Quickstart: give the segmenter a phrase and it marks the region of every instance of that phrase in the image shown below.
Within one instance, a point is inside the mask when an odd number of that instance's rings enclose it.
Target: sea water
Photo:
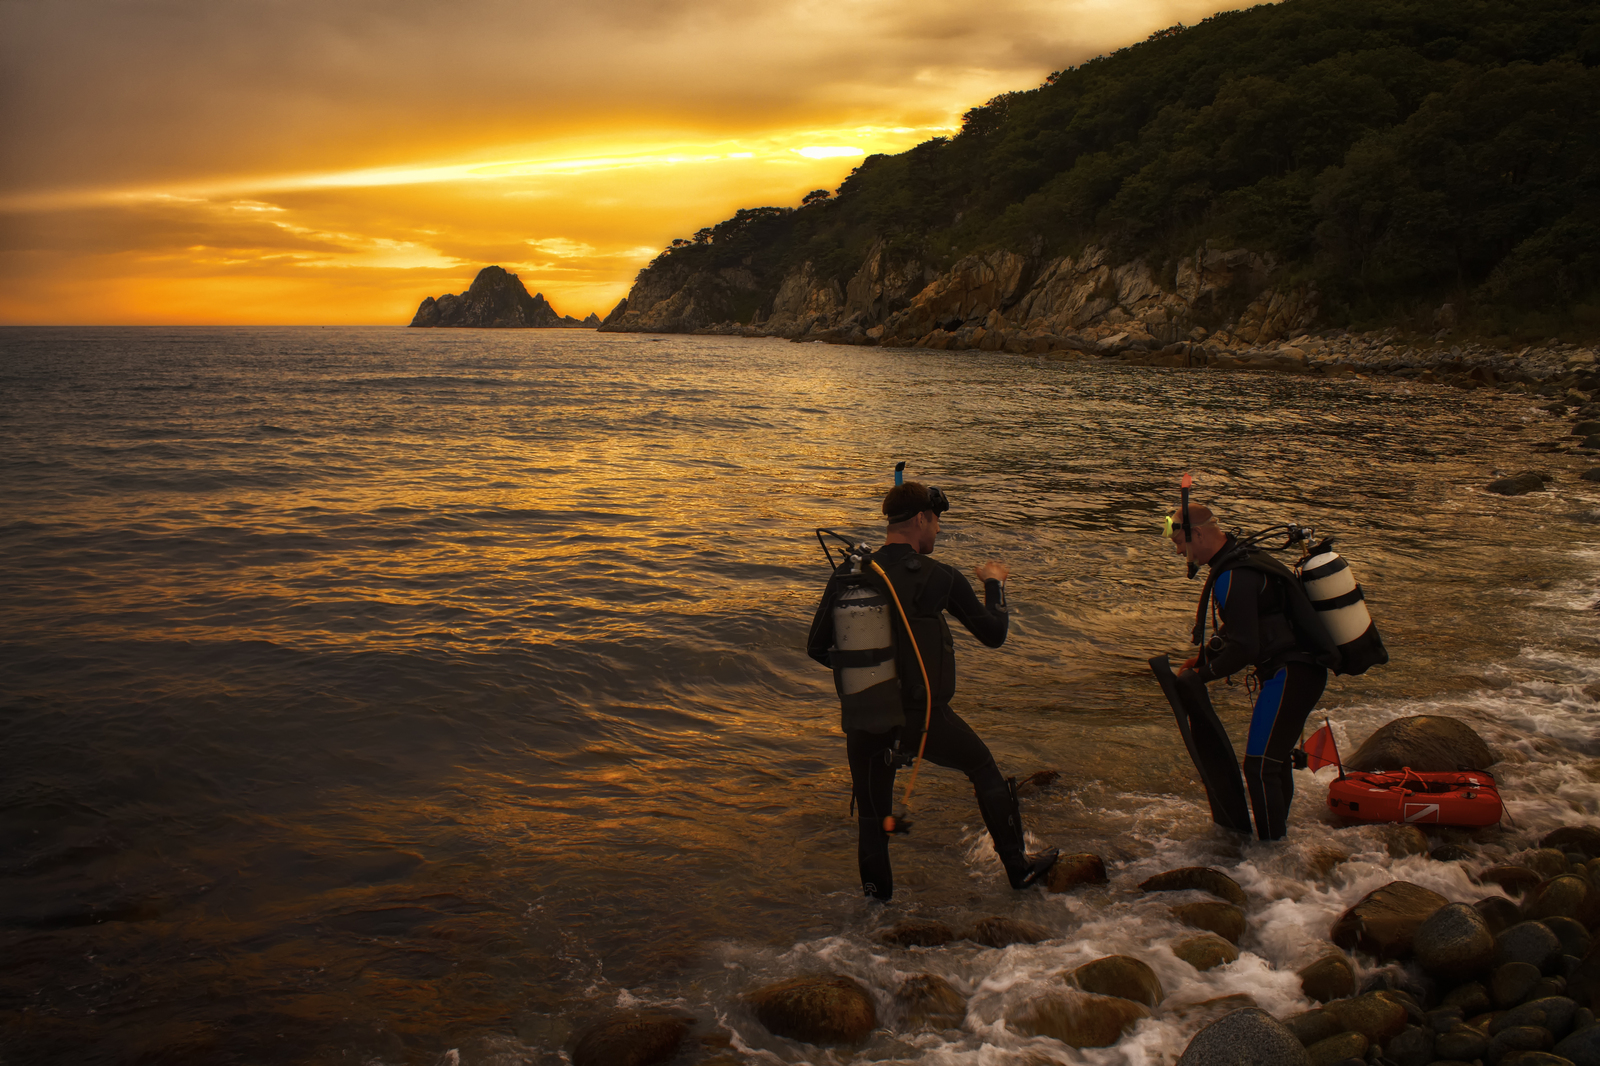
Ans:
[[[615,1006],[670,1006],[698,1019],[681,1061],[1155,1064],[1172,1061],[1201,1022],[1185,1005],[1241,993],[1280,1016],[1307,1007],[1293,971],[1319,955],[1331,921],[1368,890],[1402,877],[1464,901],[1495,892],[1468,875],[1563,823],[1600,823],[1600,487],[1563,474],[1553,491],[1508,500],[1482,491],[1492,476],[1538,465],[1528,449],[1547,417],[1526,396],[1397,382],[1120,367],[1011,356],[562,331],[193,328],[0,331],[0,728],[0,1062],[23,1063],[558,1063],[585,1022]],[[1159,531],[1184,471],[1227,524],[1248,530],[1293,519],[1331,535],[1355,569],[1394,661],[1361,677],[1334,679],[1320,706],[1347,754],[1384,721],[1419,712],[1464,718],[1495,748],[1510,819],[1466,864],[1390,856],[1377,829],[1336,826],[1323,811],[1328,772],[1300,772],[1288,842],[1261,846],[1218,833],[1146,658],[1184,654],[1197,591]],[[957,629],[958,709],[1012,775],[1057,769],[1058,782],[1024,801],[1030,842],[1103,855],[1112,883],[1055,896],[1006,888],[964,777],[934,768],[920,776],[913,834],[893,842],[897,895],[888,909],[859,898],[843,744],[830,674],[804,656],[804,637],[828,570],[813,530],[879,536],[878,502],[898,461],[952,498],[937,556],[966,570],[990,558],[1009,563],[1010,639],[993,652]],[[1074,965],[1117,952],[1147,960],[1168,998],[1114,1048],[1079,1051],[1010,1030],[1003,1017]],[[862,1047],[820,1049],[771,1036],[741,1003],[743,992],[790,975],[849,974],[877,996],[882,1028]],[[1172,956],[1171,900],[1136,891],[1149,874],[1197,863],[1227,869],[1253,896],[1240,960],[1202,974]],[[964,924],[989,914],[1028,919],[1055,934],[1035,946],[888,949],[873,934],[904,916]],[[915,1030],[896,1015],[900,980],[937,972],[969,998],[961,1029]],[[1241,743],[1249,707],[1244,686],[1214,685],[1214,701]],[[1315,846],[1351,856],[1324,876],[1312,870]]]

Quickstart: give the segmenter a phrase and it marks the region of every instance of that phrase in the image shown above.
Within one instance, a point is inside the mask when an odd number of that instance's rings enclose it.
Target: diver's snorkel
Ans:
[[[1187,564],[1187,577],[1192,580],[1198,572],[1199,564],[1193,557],[1192,538],[1192,529],[1190,517],[1189,502],[1190,491],[1192,487],[1192,475],[1186,472],[1180,481],[1181,499],[1181,526],[1185,540],[1185,553]]]

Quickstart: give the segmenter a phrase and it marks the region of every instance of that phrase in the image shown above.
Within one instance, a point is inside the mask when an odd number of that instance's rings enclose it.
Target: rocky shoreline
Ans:
[[[1398,876],[1382,881],[1342,911],[1294,971],[1272,979],[1273,916],[1283,901],[1322,891],[1339,877],[1370,884],[1359,857],[1328,838],[1282,854],[1303,887],[1289,890],[1262,879],[1259,866],[1243,859],[1170,869],[1132,884],[1095,854],[1066,856],[1043,891],[1078,896],[1093,909],[1070,908],[1081,921],[1112,906],[1139,908],[1131,949],[1044,972],[1037,981],[995,985],[961,969],[952,952],[960,952],[983,973],[980,951],[1012,952],[1067,947],[1074,937],[1022,918],[982,915],[960,927],[936,918],[882,912],[868,964],[792,976],[743,990],[733,1017],[698,1020],[686,1012],[656,1007],[618,1010],[590,1021],[569,1042],[572,1066],[640,1066],[677,1061],[726,1066],[765,1061],[735,1030],[821,1048],[859,1049],[886,1036],[995,1028],[1008,1039],[1046,1039],[1076,1050],[1138,1045],[1135,1060],[1151,1055],[1150,1024],[1162,1024],[1192,1036],[1153,1059],[1192,1066],[1600,1066],[1600,827],[1570,824],[1533,836],[1503,824],[1475,830],[1381,824],[1368,826],[1397,868],[1472,901],[1456,899]],[[1465,723],[1438,715],[1398,719],[1376,732],[1346,765],[1380,769],[1399,761],[1482,767],[1498,758]],[[1276,996],[1205,993],[1204,979],[1232,969],[1284,985]],[[1050,788],[1054,777],[1046,770],[1030,780],[1033,788]],[[1044,1042],[1035,1061],[1064,1061]]]

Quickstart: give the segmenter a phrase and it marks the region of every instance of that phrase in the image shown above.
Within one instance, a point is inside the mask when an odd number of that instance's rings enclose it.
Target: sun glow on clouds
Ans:
[[[0,65],[8,77],[0,112],[0,323],[407,322],[423,296],[462,291],[482,265],[505,265],[566,314],[606,313],[665,244],[730,216],[737,207],[794,206],[808,190],[835,187],[865,155],[897,152],[952,130],[964,110],[1001,91],[1035,87],[1046,72],[1215,11],[1214,0],[935,0],[912,9],[888,0],[858,0],[826,10],[801,0],[598,1],[581,7],[534,0],[345,0],[334,6],[319,0],[164,0],[159,16],[122,0],[58,0],[46,5],[0,5]]]

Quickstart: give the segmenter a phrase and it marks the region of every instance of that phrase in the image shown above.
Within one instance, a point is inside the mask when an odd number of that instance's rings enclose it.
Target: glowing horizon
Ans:
[[[0,324],[336,324],[408,322],[423,297],[464,290],[481,267],[497,263],[572,317],[609,313],[639,270],[672,240],[729,217],[737,207],[795,206],[810,189],[834,189],[866,155],[899,152],[958,127],[960,113],[1003,91],[1036,87],[1047,72],[1215,10],[1181,0],[1114,8],[1101,0],[1010,0],[998,11],[957,0],[910,15],[881,0],[822,18],[793,1],[750,9],[704,0],[667,15],[615,0],[588,14],[469,0],[461,6],[507,25],[506,39],[473,37],[418,0],[353,0],[342,12],[360,32],[352,39],[304,0],[288,0],[274,12],[245,7],[231,13],[258,26],[260,40],[242,48],[237,26],[152,27],[110,0],[63,0],[55,6],[0,11],[4,57],[19,91],[8,95],[0,201]],[[579,44],[529,63],[515,57],[518,41],[540,40],[557,23]],[[684,65],[674,57],[713,49],[728,61]],[[614,18],[648,24],[619,38]],[[419,84],[410,74],[425,59],[437,68]],[[359,62],[333,47],[356,40]]]

